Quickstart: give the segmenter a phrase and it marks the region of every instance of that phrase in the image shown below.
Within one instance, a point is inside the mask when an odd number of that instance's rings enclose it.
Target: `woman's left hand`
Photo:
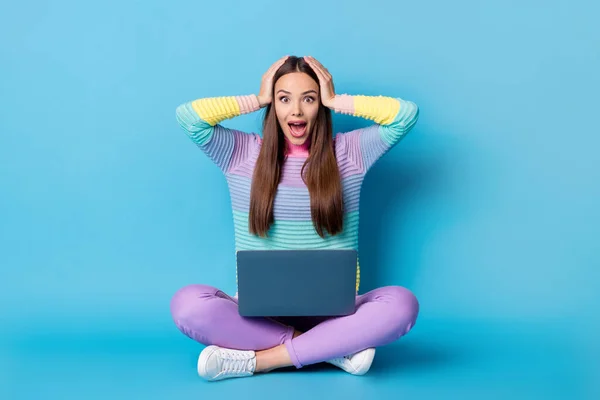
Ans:
[[[314,58],[310,56],[305,56],[304,59],[314,71],[317,75],[319,79],[321,102],[322,100],[323,105],[331,109],[333,108],[333,104],[335,96],[335,92],[332,77],[328,70],[319,62]]]

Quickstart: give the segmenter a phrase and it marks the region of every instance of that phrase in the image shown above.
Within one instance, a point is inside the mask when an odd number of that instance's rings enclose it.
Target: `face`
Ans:
[[[277,118],[286,138],[293,144],[300,145],[306,141],[315,123],[319,107],[319,85],[308,75],[301,72],[294,72],[282,76],[275,84],[274,102]]]

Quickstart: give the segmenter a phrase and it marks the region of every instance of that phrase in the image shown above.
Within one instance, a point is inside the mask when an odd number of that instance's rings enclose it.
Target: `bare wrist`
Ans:
[[[335,99],[333,98],[328,100],[324,102],[323,101],[323,106],[324,105],[328,108],[332,109],[332,110],[334,109]]]

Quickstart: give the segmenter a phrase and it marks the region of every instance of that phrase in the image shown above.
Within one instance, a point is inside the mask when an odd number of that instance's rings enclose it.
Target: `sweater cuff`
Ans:
[[[255,95],[247,95],[245,96],[236,96],[236,99],[239,105],[240,109],[240,114],[245,114],[257,111],[260,107],[257,96]]]
[[[344,114],[348,114],[352,115],[355,111],[354,102],[353,96],[345,94],[340,95],[335,95],[334,100],[333,107],[335,112]]]

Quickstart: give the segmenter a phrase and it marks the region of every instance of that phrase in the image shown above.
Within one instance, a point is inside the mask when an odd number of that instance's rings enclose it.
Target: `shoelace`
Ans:
[[[223,361],[223,365],[222,368],[224,372],[239,374],[243,372],[249,372],[248,366],[251,361],[246,354],[239,351],[228,349],[220,348],[220,354]]]

